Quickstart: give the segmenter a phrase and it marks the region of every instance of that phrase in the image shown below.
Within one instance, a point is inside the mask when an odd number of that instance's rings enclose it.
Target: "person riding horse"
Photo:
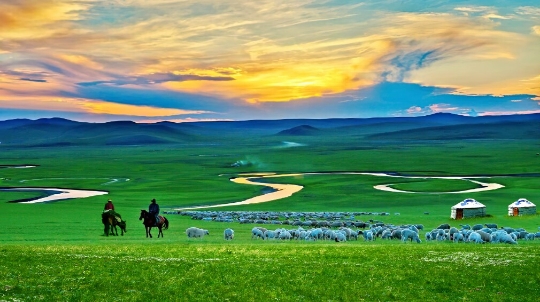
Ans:
[[[157,225],[159,221],[159,215],[160,209],[158,204],[157,204],[155,199],[153,199],[152,198],[151,203],[149,206],[149,210],[148,212],[153,215],[154,215],[155,219],[154,221],[154,225],[158,226]]]

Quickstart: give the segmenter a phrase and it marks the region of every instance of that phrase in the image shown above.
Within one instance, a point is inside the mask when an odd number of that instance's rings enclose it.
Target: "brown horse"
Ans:
[[[152,238],[151,229],[153,227],[157,227],[159,230],[158,234],[158,238],[163,236],[162,228],[163,229],[168,229],[169,225],[169,221],[165,217],[161,216],[158,216],[159,220],[157,224],[155,224],[155,216],[147,211],[143,209],[139,218],[139,220],[143,220],[143,224],[145,227],[146,231],[146,235],[147,239],[148,237]]]
[[[122,237],[126,231],[127,232],[126,226],[126,221],[121,219],[119,214],[114,213],[111,211],[107,210],[102,213],[102,222],[104,225],[104,232],[105,236],[114,235],[118,236],[117,227],[117,226],[121,228],[121,232]]]

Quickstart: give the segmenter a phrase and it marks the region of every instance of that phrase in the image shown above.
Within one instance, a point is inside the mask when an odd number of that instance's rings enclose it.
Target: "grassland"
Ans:
[[[480,181],[504,184],[503,189],[467,194],[432,194],[440,191],[470,189],[471,183],[461,181],[394,179],[362,175],[314,175],[271,179],[275,182],[301,184],[305,189],[288,198],[261,204],[220,208],[224,210],[261,211],[343,211],[390,212],[390,216],[361,216],[365,220],[372,218],[395,224],[418,223],[430,229],[442,223],[459,224],[449,218],[451,206],[466,198],[473,198],[487,205],[488,217],[469,219],[465,223],[494,223],[536,231],[540,223],[539,216],[507,217],[507,205],[522,197],[539,204],[538,180],[540,143],[536,140],[377,141],[358,137],[346,139],[342,136],[292,137],[261,136],[241,137],[230,135],[224,139],[216,135],[215,140],[199,139],[192,143],[137,146],[74,146],[29,148],[1,146],[0,165],[35,164],[37,168],[19,169],[0,168],[0,187],[58,187],[109,191],[106,196],[39,204],[21,204],[8,201],[33,197],[35,193],[0,192],[1,241],[0,270],[0,300],[21,301],[360,301],[535,301],[540,293],[540,256],[539,241],[521,242],[517,246],[459,244],[426,242],[415,244],[378,240],[374,242],[267,242],[250,240],[251,225],[195,221],[181,215],[167,215],[172,225],[163,238],[146,239],[138,215],[155,197],[163,210],[205,204],[218,204],[243,200],[261,194],[263,187],[236,184],[228,180],[242,173],[268,172],[287,173],[351,171],[356,172],[391,172],[416,176],[483,176]],[[128,223],[128,233],[122,237],[104,237],[100,214],[108,197]],[[189,225],[209,229],[211,235],[200,240],[187,239],[183,232]],[[420,194],[402,194],[374,190],[373,185],[388,184]],[[221,234],[227,226],[235,229],[236,237],[232,242],[224,242]],[[306,145],[284,149],[282,141],[292,141]],[[232,167],[239,160],[246,165]]]

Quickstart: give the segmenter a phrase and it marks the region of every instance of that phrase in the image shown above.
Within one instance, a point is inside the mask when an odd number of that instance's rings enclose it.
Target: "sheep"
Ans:
[[[336,241],[334,242],[344,242],[346,241],[346,237],[345,233],[341,232],[336,232],[336,235],[334,240]]]
[[[525,236],[525,240],[533,240],[535,239],[535,235],[534,233],[530,233]]]
[[[442,241],[446,240],[446,234],[443,229],[438,229],[438,232],[436,234],[436,240],[438,241]]]
[[[414,225],[418,230],[424,230],[424,225],[422,224],[418,224]]]
[[[259,228],[255,227],[252,230],[252,234],[251,238],[253,239],[256,238],[254,239],[260,238],[264,240],[264,234]]]
[[[515,232],[515,229],[510,227],[501,227],[501,229],[505,231],[509,234]]]
[[[469,236],[468,241],[470,242],[479,243],[483,243],[483,241],[480,234],[476,232],[472,232]]]
[[[409,225],[409,229],[415,232],[415,233],[419,234],[419,230],[415,225],[411,225],[410,227]]]
[[[511,240],[517,241],[518,237],[516,234],[516,232],[508,234],[513,239]]]
[[[311,230],[311,232],[309,236],[314,240],[323,239],[324,234],[323,233],[322,229],[318,228]]]
[[[446,229],[450,229],[450,225],[448,224],[442,224],[438,226],[437,229],[444,229],[442,230]]]
[[[332,230],[326,230],[324,233],[324,238],[330,240],[335,240],[336,236],[336,233]]]
[[[406,242],[409,238],[412,241],[416,241],[417,243],[421,243],[421,241],[419,238],[418,233],[410,229],[403,229],[401,232],[401,238],[402,242]]]
[[[205,236],[205,235],[209,235],[209,231],[204,229],[202,229],[195,227],[191,227],[187,229],[186,228],[186,233],[189,238],[201,238]]]
[[[483,227],[483,225],[481,224],[475,224],[472,228],[473,231],[481,230]]]
[[[480,234],[481,238],[484,242],[491,242],[492,240],[491,233],[485,232],[481,230],[475,232],[479,234]]]
[[[503,230],[499,230],[497,231],[492,233],[491,236],[491,242],[493,243],[497,243],[499,242],[501,237],[509,234],[505,231]]]
[[[364,240],[365,241],[373,241],[374,239],[373,232],[368,230],[368,231],[363,232]]]
[[[267,230],[263,235],[265,240],[274,239],[276,236],[276,232],[271,230]]]
[[[493,229],[489,228],[483,228],[479,231],[482,231],[490,234],[493,233]]]
[[[283,230],[285,231],[279,233],[279,239],[286,240],[284,239],[289,239],[289,241],[292,237],[292,235],[287,230]]]
[[[499,238],[498,242],[502,243],[513,244],[517,244],[517,241],[513,238],[512,238],[511,234],[501,234],[503,235]]]
[[[462,233],[455,233],[453,236],[453,242],[455,243],[464,242],[464,237]]]
[[[389,230],[389,229],[385,229],[387,230],[384,230],[381,236],[382,239],[389,239],[389,240],[391,239],[392,231]]]
[[[460,223],[460,225],[462,228],[462,230],[470,230],[471,229],[470,225],[466,224],[462,225]]]
[[[224,239],[227,240],[232,240],[234,237],[234,230],[233,230],[229,228],[228,228],[224,230]]]
[[[346,227],[340,227],[339,230],[345,233],[345,235],[348,241],[349,239],[350,241],[350,236],[352,232],[352,230],[350,228]]]
[[[448,239],[451,240],[453,240],[453,236],[454,234],[459,232],[457,228],[453,227],[450,228],[448,233],[449,237]]]
[[[392,231],[391,236],[392,239],[401,239],[401,233],[402,229],[398,229],[400,228],[397,229]]]
[[[486,228],[493,228],[497,229],[498,228],[497,224],[489,223],[485,223],[487,224],[484,224]]]

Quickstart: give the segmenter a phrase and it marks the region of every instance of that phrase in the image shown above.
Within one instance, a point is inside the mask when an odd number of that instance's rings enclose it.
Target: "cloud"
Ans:
[[[231,77],[222,77],[202,76],[189,74],[181,75],[183,74],[163,73],[157,73],[138,77],[123,77],[112,80],[107,81],[103,81],[83,82],[77,84],[81,86],[91,86],[103,84],[109,84],[122,86],[123,85],[142,85],[155,84],[169,82],[197,81],[230,81],[235,79]]]
[[[35,110],[65,112],[72,112],[92,114],[101,114],[121,116],[159,117],[207,114],[212,112],[199,110],[186,110],[174,108],[162,108],[153,106],[122,104],[98,100],[77,98],[59,97],[44,97],[20,96],[15,99],[0,96],[0,103],[1,107],[11,109],[23,109],[32,108]]]
[[[22,100],[37,108],[49,106],[62,110],[60,104],[79,112],[98,112],[96,107],[78,107],[76,100],[91,100],[88,104],[101,104],[111,116],[119,112],[111,103],[129,106],[184,110],[205,118],[232,118],[232,111],[242,117],[269,112],[280,114],[278,109],[314,114],[383,114],[365,105],[393,108],[384,113],[399,111],[404,114],[414,106],[427,111],[432,104],[448,104],[460,110],[472,108],[461,103],[455,106],[445,89],[431,88],[441,96],[423,93],[431,89],[406,85],[408,93],[417,92],[431,102],[395,104],[385,94],[401,99],[401,95],[379,90],[383,86],[392,88],[388,81],[424,83],[424,87],[452,86],[454,91],[489,94],[498,89],[500,94],[539,94],[537,83],[523,80],[531,77],[532,62],[537,55],[528,53],[538,43],[532,35],[518,34],[529,30],[538,8],[529,6],[498,8],[494,6],[470,5],[465,0],[441,6],[441,2],[427,6],[402,1],[365,2],[265,0],[237,2],[155,0],[97,1],[7,0],[0,3],[0,73],[1,108],[11,108],[13,100]],[[526,29],[516,30],[505,21],[510,16],[528,20]],[[494,81],[492,75],[512,76],[512,82]],[[448,80],[453,74],[463,82]],[[71,100],[56,104],[53,99]],[[329,108],[323,102],[329,102],[336,108]],[[314,108],[326,108],[320,113]],[[379,96],[369,95],[376,90]],[[281,104],[290,101],[297,104]]]
[[[45,83],[48,81],[43,79],[39,79],[23,78],[19,78],[19,80],[25,81],[36,82]]]
[[[520,15],[525,15],[540,16],[540,9],[539,7],[527,6],[521,6],[516,9],[516,13]]]
[[[532,27],[532,31],[535,35],[539,35],[540,37],[540,25],[536,25],[538,26],[534,26]]]
[[[27,0],[23,1],[15,0],[3,0],[0,4],[0,41],[5,40],[9,42],[0,43],[0,49],[7,48],[8,50],[13,47],[8,47],[12,42],[14,46],[19,41],[27,39],[32,39],[48,37],[62,32],[65,34],[69,28],[64,25],[72,21],[80,20],[80,13],[88,8],[88,4],[81,1],[73,1],[35,0]]]

